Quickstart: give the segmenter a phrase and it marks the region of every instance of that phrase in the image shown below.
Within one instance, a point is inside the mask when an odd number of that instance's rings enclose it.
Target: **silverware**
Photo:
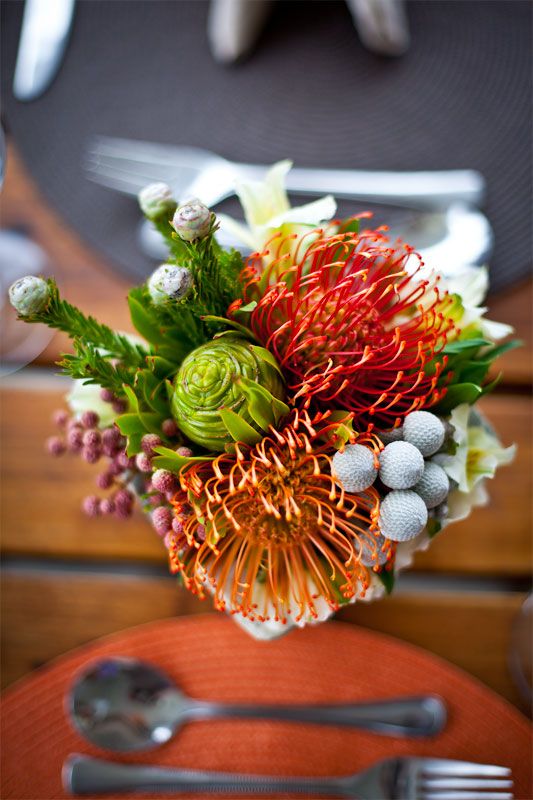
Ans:
[[[207,26],[208,38],[212,54],[216,60],[222,63],[232,63],[239,60],[248,54],[255,44],[265,24],[271,10],[272,0],[214,0],[210,1]]]
[[[443,729],[446,719],[446,711],[441,699],[433,695],[377,702],[330,705],[293,705],[225,704],[202,701],[188,697],[165,675],[153,666],[133,659],[112,658],[95,663],[77,678],[67,699],[67,709],[75,727],[89,741],[102,748],[119,752],[136,751],[155,747],[169,740],[182,724],[192,721],[220,718],[246,718],[282,720],[360,728],[384,734],[403,737],[418,737],[435,735]]]
[[[63,783],[65,790],[75,795],[115,792],[167,792],[171,793],[200,792],[247,794],[292,793],[316,794],[322,797],[361,798],[365,800],[513,800],[511,770],[505,767],[431,758],[392,758],[379,762],[363,772],[342,777],[280,777],[223,773],[114,763],[73,754],[66,760],[63,767]]]
[[[479,210],[459,204],[455,204],[443,212],[413,212],[403,218],[398,226],[391,226],[390,237],[393,242],[397,236],[410,243],[420,254],[425,264],[448,276],[456,274],[467,266],[480,266],[488,264],[493,248],[493,233],[487,218]],[[138,230],[138,240],[141,250],[149,257],[163,262],[168,256],[168,245],[157,229],[147,220],[141,220]],[[222,246],[228,249],[234,247],[246,256],[250,251],[225,228],[223,219],[216,238]]]
[[[26,0],[13,85],[13,91],[16,98],[23,101],[31,101],[40,96],[51,83],[59,68],[64,54],[70,31],[74,10],[74,0]]]
[[[192,147],[181,147],[101,136],[90,141],[85,164],[88,178],[104,186],[129,195],[135,195],[147,184],[154,181],[164,181],[170,184],[179,199],[195,196],[210,207],[235,194],[235,184],[242,180],[260,180],[264,178],[266,166],[233,163],[211,152]],[[332,193],[338,198],[348,198],[380,204],[426,209],[444,209],[453,203],[460,202],[472,205],[480,205],[484,197],[485,183],[481,174],[473,170],[401,172],[292,168],[286,178],[287,191],[295,194],[318,195]]]
[[[402,0],[347,0],[348,6],[351,12],[361,40],[367,49],[385,56],[399,56],[406,52],[410,43],[410,39],[406,11]]]

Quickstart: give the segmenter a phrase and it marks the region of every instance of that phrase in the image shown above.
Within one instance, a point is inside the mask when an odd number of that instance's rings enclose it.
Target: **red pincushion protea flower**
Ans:
[[[292,246],[292,256],[287,253],[287,240],[272,241],[274,256],[266,270],[262,271],[262,255],[249,258],[246,274],[250,279],[246,287],[245,301],[256,300],[257,305],[250,315],[250,326],[253,332],[277,358],[296,401],[300,399],[307,408],[312,401],[318,408],[341,407],[355,413],[356,428],[372,423],[389,428],[411,411],[429,406],[438,401],[444,392],[436,386],[446,360],[429,365],[445,344],[447,334],[454,324],[444,315],[451,300],[433,284],[417,275],[421,264],[408,272],[406,266],[408,259],[417,257],[408,245],[390,246],[382,230],[361,233],[347,232],[328,235],[326,231],[314,231],[310,240],[308,234]]]
[[[294,410],[290,423],[280,432],[274,431],[251,449],[236,445],[236,455],[223,454],[210,462],[200,462],[182,470],[180,477],[182,488],[174,500],[177,534],[168,538],[171,569],[183,575],[187,588],[204,597],[206,585],[213,592],[216,606],[258,620],[316,617],[323,609],[334,610],[346,599],[364,595],[370,581],[369,571],[361,562],[362,549],[373,554],[377,565],[379,496],[373,487],[357,495],[347,495],[335,483],[331,475],[331,439],[324,424],[319,432],[312,426],[307,412]],[[377,453],[380,443],[369,433],[356,439]]]

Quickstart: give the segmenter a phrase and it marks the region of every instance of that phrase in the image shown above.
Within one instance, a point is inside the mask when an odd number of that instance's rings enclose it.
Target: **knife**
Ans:
[[[26,0],[13,84],[13,91],[16,98],[22,101],[30,101],[41,95],[54,79],[63,57],[68,39],[73,16],[75,0]]]

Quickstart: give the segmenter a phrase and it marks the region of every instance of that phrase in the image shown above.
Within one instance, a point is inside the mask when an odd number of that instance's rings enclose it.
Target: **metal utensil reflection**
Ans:
[[[182,725],[190,721],[220,718],[248,718],[292,721],[360,728],[384,734],[403,737],[431,736],[441,731],[446,721],[446,712],[442,700],[435,696],[396,699],[371,703],[320,705],[291,705],[225,704],[202,701],[188,697],[165,675],[153,666],[133,659],[112,658],[93,664],[77,678],[67,699],[67,711],[78,732],[95,745],[104,749],[121,752],[136,751],[153,748],[169,740]]]

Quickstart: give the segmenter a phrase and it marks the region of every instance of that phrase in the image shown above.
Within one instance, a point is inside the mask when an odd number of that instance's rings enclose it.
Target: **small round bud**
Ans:
[[[155,454],[154,448],[163,445],[160,437],[155,434],[145,434],[142,438],[141,442],[141,446],[144,453],[150,457],[154,456]]]
[[[388,487],[392,489],[404,490],[413,486],[421,479],[424,469],[424,459],[416,447],[404,441],[395,441],[387,445],[379,456],[380,465],[379,474],[381,481]]]
[[[101,450],[96,447],[83,447],[82,452],[82,457],[87,463],[91,464],[96,463],[100,459],[101,455]]]
[[[401,542],[411,540],[421,533],[427,523],[428,517],[428,511],[424,502],[420,496],[413,491],[405,491],[391,491],[381,502],[379,518],[379,524],[381,533],[384,537],[393,541]]]
[[[125,451],[123,451],[117,454],[116,459],[117,463],[125,470],[134,469],[136,465],[136,461],[134,456],[129,457]]]
[[[336,452],[332,461],[332,475],[342,487],[346,491],[351,493],[363,491],[373,484],[378,472],[374,459],[374,453],[368,448],[359,444],[347,444],[343,451]]]
[[[422,477],[413,489],[422,499],[429,510],[443,503],[449,492],[449,480],[447,475],[443,469],[437,464],[427,461],[424,466],[424,472]]]
[[[184,240],[188,242],[203,238],[208,235],[211,225],[211,212],[206,206],[197,199],[191,199],[177,208],[172,221],[172,225],[180,237]]]
[[[172,524],[172,516],[170,510],[166,507],[157,507],[152,514],[152,523],[157,533],[162,536],[163,536],[170,531]]]
[[[111,390],[104,388],[100,390],[100,398],[105,402],[111,403],[116,399],[114,394]]]
[[[89,429],[84,432],[82,438],[83,446],[91,448],[96,448],[100,446],[101,442],[101,435],[99,431],[93,429]]]
[[[131,507],[134,499],[132,494],[126,489],[121,489],[115,493],[114,497],[115,505],[122,508]]]
[[[75,453],[79,452],[82,448],[82,429],[74,427],[68,430],[67,435],[67,446],[70,451]]]
[[[150,504],[153,508],[163,505],[166,501],[165,495],[160,493],[152,494],[148,499]]]
[[[109,488],[113,483],[113,476],[107,471],[97,475],[95,482],[96,482],[97,487],[104,490]]]
[[[87,429],[91,429],[97,426],[99,421],[99,417],[97,413],[93,411],[85,411],[81,416],[80,420],[83,427]]]
[[[164,494],[176,491],[177,483],[175,476],[169,471],[163,469],[159,469],[152,475],[152,485],[157,491]]]
[[[403,427],[398,427],[385,431],[380,431],[377,435],[384,445],[386,445],[394,441],[401,441],[403,438]]]
[[[172,530],[175,534],[179,535],[183,533],[184,529],[183,524],[177,517],[174,517],[172,521]]]
[[[166,437],[171,438],[176,437],[178,430],[176,423],[173,419],[170,418],[163,421],[161,428],[162,432]]]
[[[54,423],[57,427],[62,429],[66,427],[69,419],[68,413],[63,409],[59,409],[53,412],[52,418]]]
[[[149,293],[154,304],[159,305],[171,300],[176,301],[182,300],[189,292],[192,287],[193,283],[192,273],[185,267],[176,266],[171,264],[163,264],[154,271],[150,277],[147,284]]]
[[[12,284],[9,289],[9,299],[11,304],[20,316],[30,316],[41,312],[45,309],[49,299],[49,288],[47,283],[43,278],[32,276],[26,276],[19,279]]]
[[[174,212],[176,208],[176,203],[173,197],[171,188],[166,184],[162,182],[156,182],[146,186],[139,192],[138,197],[139,204],[143,212],[148,219],[155,220],[165,217],[170,217]]]
[[[362,549],[361,554],[361,563],[365,566],[371,568],[384,565],[388,561],[390,550],[390,544],[388,548],[386,546],[387,541],[383,535],[377,531],[373,532],[368,531],[366,535],[361,536]]]
[[[91,495],[84,498],[82,502],[82,509],[85,514],[90,517],[95,517],[99,515],[100,511],[100,502],[99,498],[94,495]]]
[[[122,506],[116,505],[115,510],[115,516],[120,519],[125,519],[129,518],[132,514],[132,506]]]
[[[144,453],[140,453],[135,456],[135,461],[137,469],[141,472],[147,473],[151,472],[152,468],[151,461],[149,457]]]
[[[176,454],[185,458],[190,458],[193,456],[193,452],[190,447],[183,446],[181,446],[176,449]]]
[[[112,402],[112,407],[116,414],[122,414],[126,411],[127,407],[127,403],[124,399],[118,398]]]
[[[444,442],[445,436],[445,428],[443,422],[435,415],[426,411],[416,411],[407,415],[404,421],[403,429],[404,433],[404,440],[417,448],[424,457],[429,457],[438,451]]]
[[[46,448],[49,454],[55,457],[61,455],[65,452],[66,448],[65,442],[61,438],[54,436],[47,439],[46,444]]]
[[[102,515],[109,515],[115,512],[115,504],[113,498],[105,498],[100,501],[99,510]]]

